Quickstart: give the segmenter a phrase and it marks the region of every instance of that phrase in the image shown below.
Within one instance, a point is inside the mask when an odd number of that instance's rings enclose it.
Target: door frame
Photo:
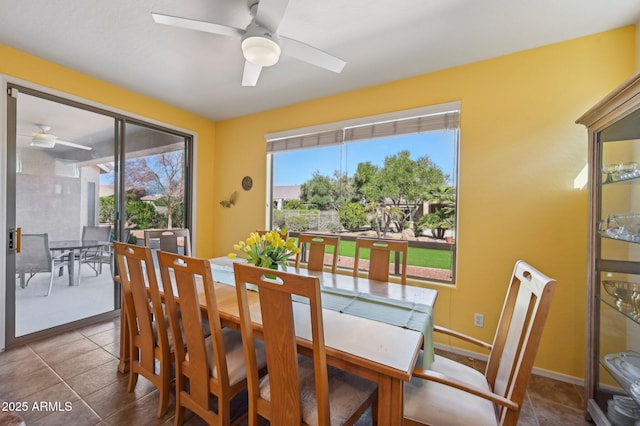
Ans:
[[[195,177],[197,173],[197,166],[195,162],[197,155],[198,137],[194,131],[165,123],[144,116],[108,106],[54,89],[6,75],[0,73],[0,85],[2,89],[0,93],[0,168],[4,171],[0,173],[0,211],[7,213],[7,199],[11,195],[8,191],[9,186],[8,175],[8,122],[8,94],[9,86],[18,86],[25,89],[27,93],[32,91],[47,95],[47,99],[53,100],[57,98],[67,101],[70,105],[102,113],[121,120],[116,129],[122,130],[122,121],[152,127],[185,137],[185,184],[186,188],[185,201],[188,211],[186,221],[192,232],[191,242],[194,248],[197,240],[195,213],[197,207],[196,203],[197,185]],[[8,223],[6,214],[0,214],[0,244],[4,249],[0,256],[0,276],[6,278],[0,281],[0,353],[9,347],[38,339],[51,334],[73,329],[119,315],[119,309],[84,320],[80,320],[16,339],[12,336],[7,336],[8,318],[8,311],[13,311],[15,321],[15,307],[7,307],[7,284],[15,281],[7,279],[8,269],[7,260],[10,255],[8,247]],[[123,152],[123,147],[119,145],[117,152]],[[13,134],[17,133],[14,128]]]

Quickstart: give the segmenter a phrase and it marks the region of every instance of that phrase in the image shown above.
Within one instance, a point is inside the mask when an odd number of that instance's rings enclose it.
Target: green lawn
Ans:
[[[420,248],[409,248],[408,253],[408,265],[446,269],[451,269],[451,262],[452,252],[445,250],[439,250]],[[355,241],[340,241],[340,256],[355,257]],[[369,258],[368,250],[364,250],[361,258],[365,260]],[[327,249],[327,253],[333,253],[333,248],[329,246]]]

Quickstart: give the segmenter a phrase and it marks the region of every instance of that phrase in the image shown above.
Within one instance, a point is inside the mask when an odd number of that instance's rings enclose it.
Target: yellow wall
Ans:
[[[576,377],[584,376],[587,190],[572,189],[574,179],[585,165],[587,156],[587,131],[574,120],[634,72],[635,64],[635,25],[616,30],[433,73],[221,122],[216,125],[215,195],[218,201],[237,189],[241,193],[237,205],[230,209],[216,208],[212,213],[216,224],[216,240],[210,255],[223,255],[250,231],[264,226],[266,171],[264,134],[312,125],[457,100],[462,100],[459,192],[458,251],[458,274],[455,288],[441,286],[436,307],[436,322],[469,333],[485,340],[491,340],[500,311],[508,279],[515,261],[521,257],[558,280],[559,284],[536,363],[537,367]],[[254,189],[247,193],[240,189],[241,178],[250,174],[254,179]],[[485,314],[485,328],[473,328],[474,312]]]
[[[198,209],[204,212],[211,211],[213,207],[213,199],[210,194],[213,178],[213,169],[211,165],[214,160],[215,122],[169,105],[104,82],[0,44],[0,74],[6,75],[11,82],[12,77],[31,83],[43,86],[104,105],[194,132],[197,136],[198,145],[197,174],[199,193],[196,197]],[[213,235],[209,232],[198,233],[196,254],[213,245]],[[203,214],[198,214],[196,222],[197,229],[211,229],[210,216]]]
[[[458,238],[458,278],[455,288],[440,286],[436,310],[436,322],[491,340],[512,266],[519,257],[527,260],[560,282],[536,366],[571,376],[583,377],[584,349],[586,257],[586,191],[572,189],[573,180],[586,163],[586,130],[573,121],[617,85],[632,74],[635,66],[635,27],[631,26],[579,39],[373,87],[216,123],[154,100],[0,45],[0,73],[193,131],[198,134],[197,255],[206,257],[224,255],[248,232],[264,226],[266,171],[264,134],[288,129],[458,100],[462,101]],[[237,190],[240,195],[236,206],[225,210],[217,203]],[[241,179],[246,175],[254,177],[254,189],[248,193],[240,189]],[[485,313],[485,329],[472,327],[474,312]]]

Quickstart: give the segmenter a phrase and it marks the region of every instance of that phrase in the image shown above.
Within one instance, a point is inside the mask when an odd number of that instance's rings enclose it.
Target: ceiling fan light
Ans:
[[[49,134],[41,133],[34,134],[30,145],[35,147],[44,148],[54,148],[56,140],[56,137]]]
[[[272,40],[268,38],[257,36],[244,38],[241,45],[244,57],[248,61],[256,65],[264,67],[272,66],[278,62],[281,52],[280,46]]]

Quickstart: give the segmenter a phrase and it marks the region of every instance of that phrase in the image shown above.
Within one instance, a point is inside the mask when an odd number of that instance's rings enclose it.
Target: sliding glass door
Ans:
[[[6,330],[6,346],[115,315],[120,307],[119,287],[113,280],[114,268],[110,256],[112,240],[143,244],[143,230],[149,228],[188,227],[188,183],[189,137],[94,108],[20,87],[12,87],[8,98],[7,195],[7,234],[10,241],[7,253]],[[101,262],[88,261],[95,253],[100,253]]]
[[[114,118],[12,89],[11,102],[15,102],[15,120],[14,159],[7,160],[16,168],[7,181],[15,188],[13,200],[6,200],[14,222],[8,225],[15,233],[16,249],[19,243],[21,251],[13,254],[14,279],[7,279],[7,324],[14,326],[6,332],[8,341],[87,318],[113,311],[117,308],[114,285],[109,266],[97,267],[98,272],[81,263],[83,228],[100,226],[97,210],[100,187],[100,175],[105,164],[113,164],[115,148],[114,132],[115,122]],[[109,221],[102,226],[110,227],[113,222]]]

